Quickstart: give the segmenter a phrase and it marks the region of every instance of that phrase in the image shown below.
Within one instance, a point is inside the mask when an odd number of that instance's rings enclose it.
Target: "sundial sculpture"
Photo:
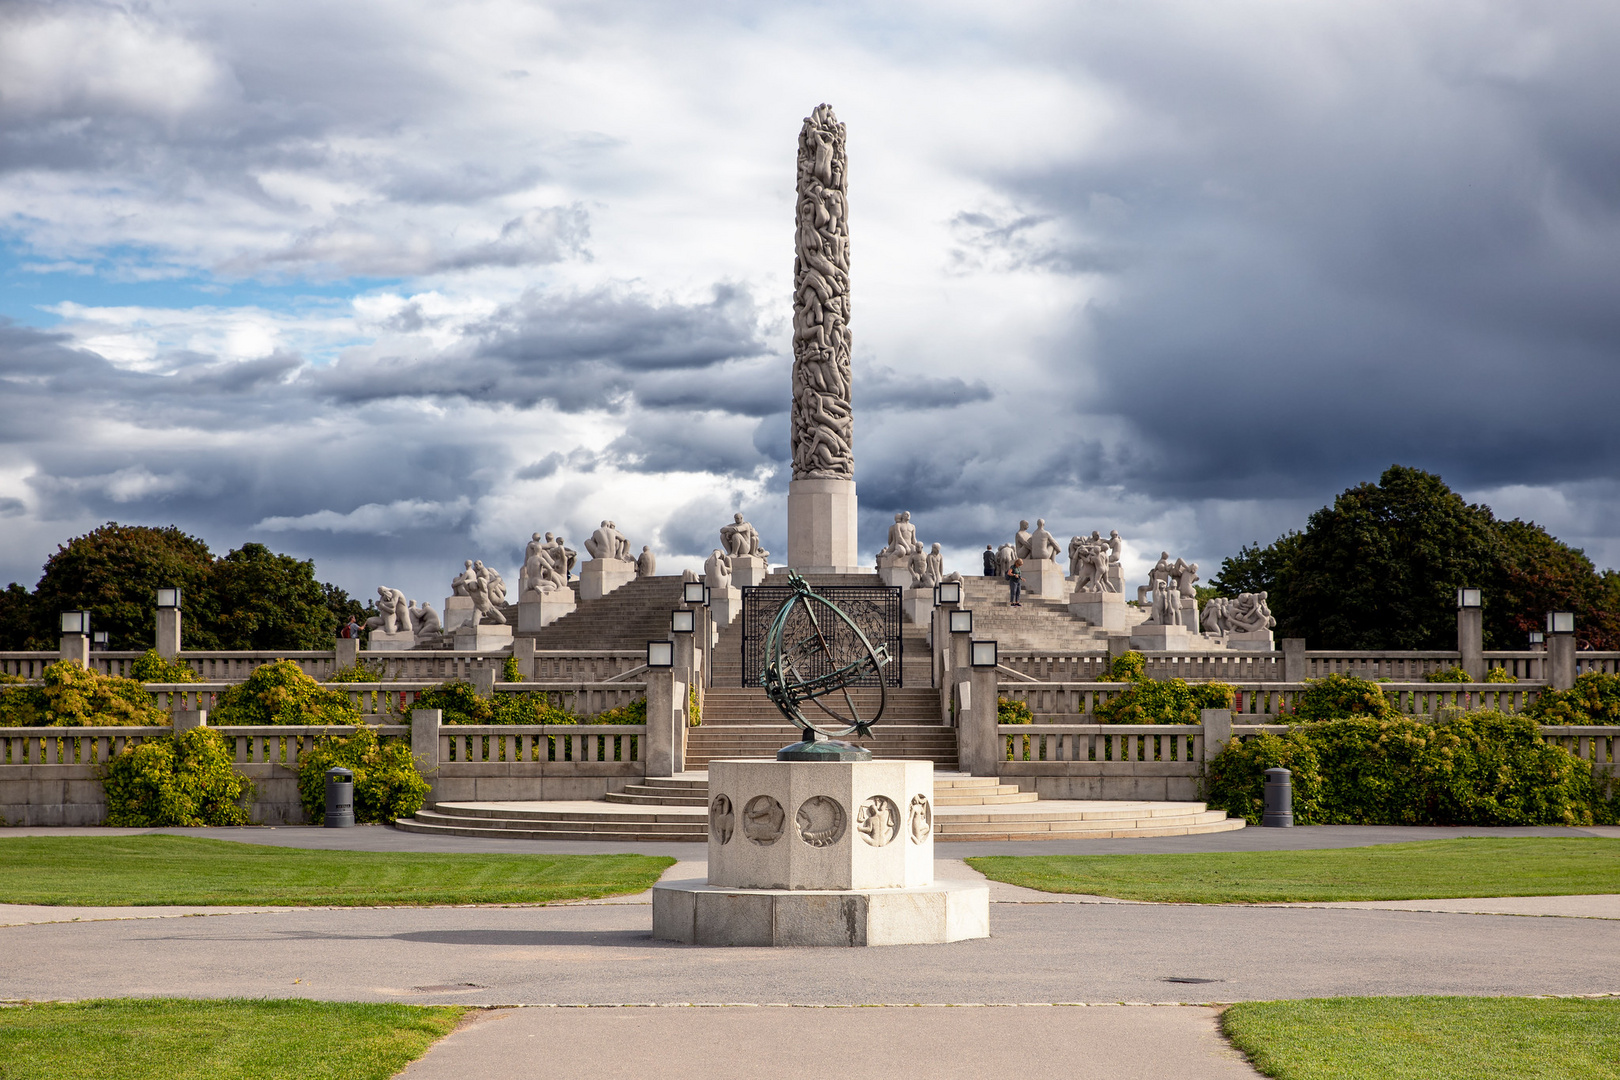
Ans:
[[[767,632],[764,645],[765,661],[760,680],[768,697],[781,713],[804,732],[804,739],[777,752],[778,761],[866,761],[872,759],[871,751],[839,740],[851,734],[870,738],[872,725],[881,717],[886,699],[881,671],[891,662],[885,643],[874,645],[850,617],[832,601],[817,594],[798,573],[790,573],[789,585],[794,594],[780,607]],[[870,718],[862,717],[849,688],[875,675],[879,693],[878,707]],[[803,704],[813,705],[827,716],[814,720],[804,714]]]

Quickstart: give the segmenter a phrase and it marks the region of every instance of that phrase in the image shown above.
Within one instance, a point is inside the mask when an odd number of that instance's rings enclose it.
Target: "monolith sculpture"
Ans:
[[[853,470],[849,250],[845,129],[828,105],[822,103],[802,124],[798,149],[794,281],[791,451],[793,466],[788,503],[789,567],[803,572],[848,573],[857,568],[857,501]]]

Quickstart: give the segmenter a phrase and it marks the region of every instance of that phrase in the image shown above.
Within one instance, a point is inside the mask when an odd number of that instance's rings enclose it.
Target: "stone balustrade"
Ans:
[[[1400,713],[1416,717],[1436,716],[1443,708],[1496,709],[1506,713],[1519,713],[1535,699],[1542,687],[1533,684],[1392,682],[1379,684],[1385,695]],[[997,688],[998,696],[1027,703],[1038,724],[1067,722],[1073,719],[1089,723],[1097,708],[1128,691],[1130,684],[1106,682],[1041,682],[1001,681]],[[1298,697],[1310,688],[1307,683],[1247,682],[1228,684],[1235,687],[1233,715],[1291,717],[1296,710]]]

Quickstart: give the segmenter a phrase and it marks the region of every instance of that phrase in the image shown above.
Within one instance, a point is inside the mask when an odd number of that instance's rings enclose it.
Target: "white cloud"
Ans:
[[[344,513],[327,509],[296,516],[271,516],[257,522],[252,529],[270,532],[313,532],[377,534],[391,535],[402,531],[436,529],[461,523],[471,508],[471,501],[464,497],[449,503],[430,502],[421,500],[401,500],[386,504],[369,503]]]

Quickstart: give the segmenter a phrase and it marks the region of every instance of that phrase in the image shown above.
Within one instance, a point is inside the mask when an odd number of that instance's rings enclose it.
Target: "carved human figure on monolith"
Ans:
[[[845,130],[828,105],[822,103],[805,119],[799,138],[794,269],[792,457],[794,478],[853,479],[853,428],[850,404],[849,247]]]

